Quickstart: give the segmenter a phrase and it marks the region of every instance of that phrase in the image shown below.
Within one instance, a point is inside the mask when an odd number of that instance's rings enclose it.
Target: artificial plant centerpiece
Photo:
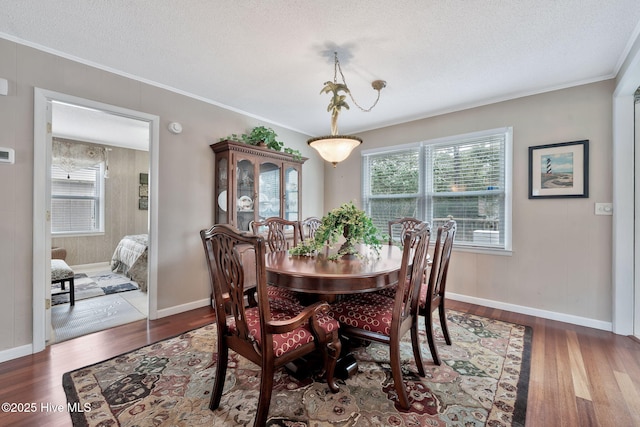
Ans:
[[[366,244],[378,253],[385,238],[379,231],[363,210],[357,208],[353,202],[348,202],[333,210],[323,217],[313,239],[307,239],[290,250],[291,255],[311,255],[323,248],[327,244],[336,245],[343,236],[344,242],[337,252],[329,258],[334,259],[341,257],[347,258],[361,255],[357,251],[357,244]]]

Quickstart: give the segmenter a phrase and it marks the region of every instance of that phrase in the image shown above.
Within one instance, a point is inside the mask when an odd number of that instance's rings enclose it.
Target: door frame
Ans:
[[[158,116],[35,87],[34,92],[34,166],[33,233],[33,353],[44,350],[47,343],[47,318],[51,310],[46,308],[46,289],[50,279],[51,240],[49,210],[50,190],[49,180],[51,164],[51,101],[57,101],[103,111],[108,113],[149,122],[149,202],[148,219],[149,237],[148,260],[148,319],[157,319],[157,309],[158,209],[159,129],[160,117]]]
[[[612,325],[614,333],[624,335],[639,335],[640,331],[634,329],[634,324],[640,316],[640,278],[637,274],[640,270],[640,223],[635,222],[636,200],[640,200],[640,189],[635,189],[635,176],[639,168],[635,161],[634,121],[634,93],[640,85],[640,36],[636,32],[636,38],[628,54],[617,75],[615,89],[613,95],[613,119],[612,128],[613,146],[613,198],[612,245]]]

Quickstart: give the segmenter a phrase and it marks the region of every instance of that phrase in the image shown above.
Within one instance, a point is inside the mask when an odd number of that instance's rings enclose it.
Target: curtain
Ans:
[[[94,166],[103,162],[106,164],[106,169],[108,172],[108,162],[107,149],[104,147],[72,141],[53,139],[52,144],[52,164],[57,166],[68,173]]]

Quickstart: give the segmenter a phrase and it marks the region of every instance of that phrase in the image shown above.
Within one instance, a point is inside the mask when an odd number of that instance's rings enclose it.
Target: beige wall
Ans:
[[[139,173],[149,173],[149,153],[145,151],[135,150],[116,147],[110,147],[109,156],[109,178],[105,180],[105,233],[100,235],[60,237],[52,238],[52,247],[64,247],[67,251],[66,263],[70,265],[77,265],[104,262],[109,262],[116,247],[121,238],[126,235],[148,233],[148,210],[139,210]]]
[[[213,154],[209,146],[223,136],[246,131],[254,126],[263,124],[273,127],[287,146],[301,151],[303,156],[311,158],[303,165],[303,216],[321,215],[323,211],[322,186],[324,169],[321,160],[306,144],[307,136],[191,98],[136,81],[5,40],[0,38],[0,77],[9,80],[9,95],[0,97],[0,146],[14,148],[17,162],[13,165],[0,164],[0,287],[2,294],[0,302],[0,352],[28,345],[32,342],[33,299],[32,286],[33,221],[34,87],[50,90],[160,116],[159,166],[158,259],[157,307],[161,310],[208,299],[209,287],[198,231],[213,224]],[[179,136],[169,133],[166,126],[173,121],[181,122],[184,130]]]
[[[325,167],[325,206],[329,209],[349,200],[360,200],[361,150],[407,143],[501,127],[513,126],[513,256],[490,255],[456,251],[453,256],[448,288],[449,292],[480,299],[537,310],[560,313],[569,320],[571,316],[593,320],[601,325],[612,321],[612,287],[611,278],[612,216],[594,216],[594,202],[612,202],[612,95],[615,83],[611,80],[522,98],[417,121],[359,134],[365,140],[361,147],[335,169]],[[528,199],[528,146],[579,140],[590,140],[589,199]]]
[[[606,322],[611,322],[611,217],[593,215],[595,202],[610,202],[612,197],[612,94],[615,83],[607,81],[509,101],[363,133],[364,149],[411,142],[506,126],[514,128],[513,229],[513,255],[507,257],[455,251],[448,291],[475,298]],[[158,271],[157,308],[161,310],[206,299],[209,291],[198,231],[212,224],[213,212],[213,156],[209,146],[222,136],[242,132],[263,122],[207,103],[0,39],[0,76],[9,80],[9,96],[0,96],[0,146],[14,148],[17,162],[13,165],[0,164],[0,288],[3,293],[0,304],[0,351],[30,344],[32,335],[33,119],[33,88],[38,87],[156,115],[161,118],[159,153]],[[586,199],[532,200],[527,199],[527,149],[530,145],[590,139],[590,197]],[[286,144],[310,158],[303,166],[303,216],[317,216],[345,201],[360,199],[360,148],[336,168],[323,163],[306,144],[306,136],[271,125]],[[165,127],[172,121],[181,122],[185,131],[179,135],[170,134]]]

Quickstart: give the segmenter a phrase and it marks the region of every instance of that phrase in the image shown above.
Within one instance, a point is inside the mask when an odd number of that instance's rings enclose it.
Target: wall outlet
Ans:
[[[595,203],[595,215],[612,215],[613,213],[613,207],[612,203]]]

